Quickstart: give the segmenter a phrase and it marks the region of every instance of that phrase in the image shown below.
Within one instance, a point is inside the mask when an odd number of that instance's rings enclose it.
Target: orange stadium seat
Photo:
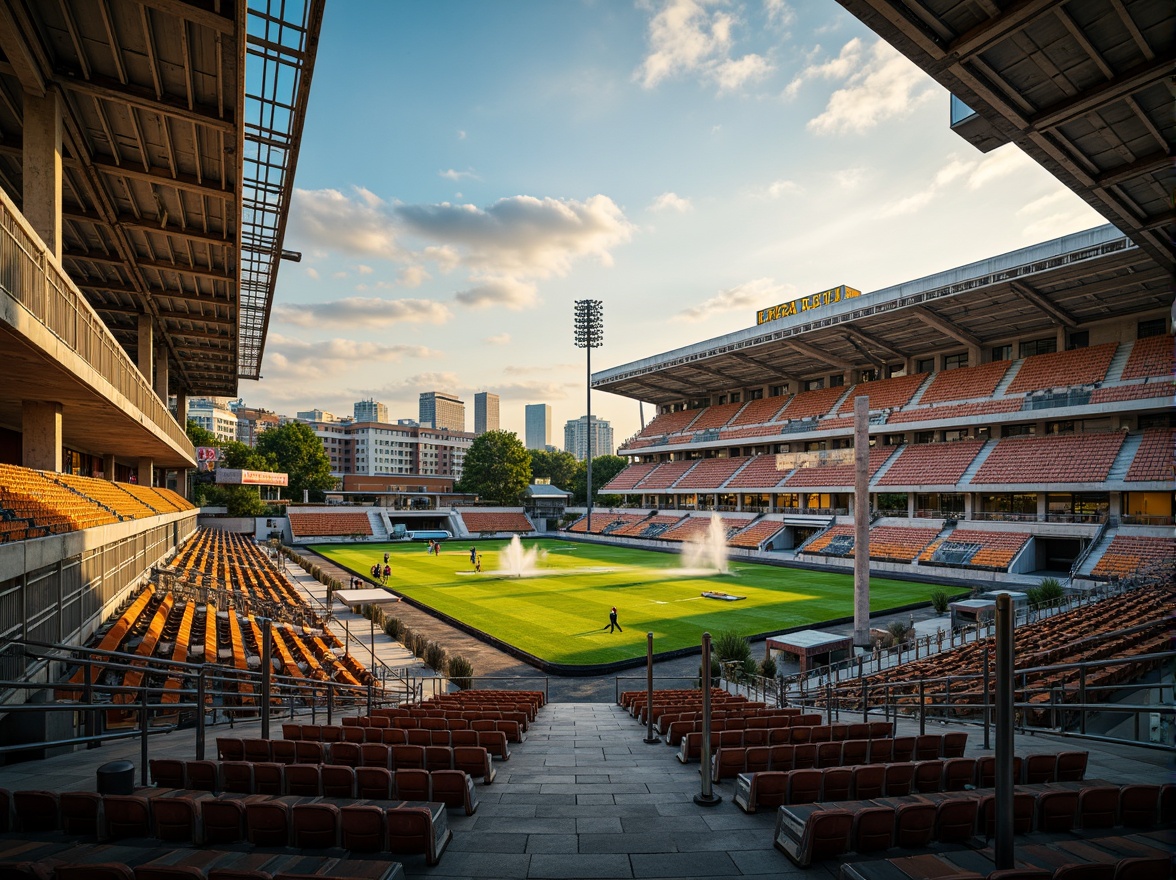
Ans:
[[[288,514],[292,533],[297,537],[320,536],[339,536],[360,535],[369,536],[373,534],[371,523],[366,512],[313,513],[290,510]]]
[[[895,486],[908,485],[922,486],[941,485],[955,486],[983,446],[984,440],[965,440],[948,443],[923,444],[905,446],[887,471],[878,481],[879,485]]]
[[[1094,483],[1104,481],[1124,441],[1123,432],[1110,432],[1039,437],[1031,436],[1008,437],[1001,439],[972,479],[972,484]]]
[[[1141,442],[1126,476],[1127,482],[1162,481],[1172,482],[1176,475],[1176,460],[1173,453],[1176,448],[1176,429],[1161,429],[1145,431]]]
[[[1022,393],[1057,387],[1069,387],[1096,383],[1104,380],[1117,347],[1117,343],[1108,343],[1102,345],[1026,357],[1008,389],[1009,394]]]
[[[1170,335],[1162,335],[1136,340],[1133,345],[1120,379],[1127,380],[1155,377],[1171,378],[1176,369],[1176,356],[1174,356],[1174,337]]]
[[[992,397],[1001,380],[1011,365],[1010,361],[996,361],[986,364],[938,372],[920,399],[920,404],[930,404],[987,398]]]
[[[491,512],[477,511],[462,509],[459,513],[468,530],[473,533],[522,532],[531,532],[535,529],[522,511],[502,512]]]
[[[828,414],[836,402],[848,391],[852,392],[852,386],[848,387],[841,386],[811,391],[803,392],[793,397],[785,408],[777,417],[777,421],[789,421],[812,417],[818,417]]]

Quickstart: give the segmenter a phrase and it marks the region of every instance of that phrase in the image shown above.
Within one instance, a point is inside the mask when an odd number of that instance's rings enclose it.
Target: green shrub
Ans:
[[[711,687],[718,687],[720,683],[722,672],[721,665],[719,659],[712,654],[710,666],[711,682]],[[701,688],[703,686],[702,681],[703,668],[700,662],[699,672],[699,676],[695,683]]]
[[[712,655],[724,662],[733,661],[741,664],[751,657],[751,649],[747,639],[732,631],[722,631],[712,641]]]
[[[741,681],[748,681],[756,677],[759,673],[759,664],[750,656],[743,661],[741,672]]]
[[[407,626],[402,626],[399,640],[405,648],[411,651],[411,643],[413,636],[413,631]]]
[[[419,658],[424,658],[429,641],[423,633],[414,633],[412,637],[412,643],[409,647],[413,654]]]
[[[936,590],[931,593],[930,598],[932,605],[937,614],[945,614],[948,610],[949,602],[949,598],[946,592],[942,590]]]
[[[777,668],[776,659],[770,656],[766,656],[759,666],[759,674],[764,677],[770,679],[776,678],[778,673]]]
[[[469,689],[472,685],[473,668],[471,662],[460,655],[453,655],[448,658],[447,665],[447,676],[452,683],[461,690]]]
[[[1058,579],[1052,577],[1042,578],[1037,587],[1027,591],[1030,603],[1036,606],[1046,606],[1052,604],[1065,597],[1065,591],[1063,585]]]
[[[428,641],[425,646],[423,657],[426,665],[438,672],[443,672],[445,668],[446,652],[442,646],[434,641]]]
[[[908,625],[901,621],[893,621],[886,626],[894,645],[900,644],[906,641],[908,637]]]
[[[404,626],[401,620],[395,617],[390,617],[385,620],[384,629],[386,634],[394,640],[399,641],[404,631]]]

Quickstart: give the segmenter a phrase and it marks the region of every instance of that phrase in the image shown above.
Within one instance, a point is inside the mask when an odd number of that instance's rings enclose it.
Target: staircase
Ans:
[[[1110,469],[1107,476],[1107,482],[1116,482],[1125,480],[1128,472],[1143,438],[1143,433],[1134,433],[1126,436],[1117,456]]]
[[[1125,367],[1135,344],[1134,342],[1128,342],[1119,345],[1112,359],[1103,383],[1112,383],[1120,381]]]
[[[904,407],[913,407],[918,405],[923,395],[933,382],[938,375],[938,372],[932,372],[927,377]]]
[[[1089,576],[1104,554],[1119,529],[1108,528],[1088,552],[1075,573],[1079,577],[1085,577]]]
[[[368,510],[368,518],[372,528],[373,538],[377,541],[383,542],[389,540],[389,534],[385,522],[384,517],[380,511],[376,510]]]
[[[870,483],[873,484],[880,480],[895,462],[905,447],[905,445],[894,447],[894,452],[886,459],[880,467],[870,478]]]
[[[724,485],[725,486],[752,463],[755,460],[756,456],[748,456],[746,461],[733,473],[723,483],[717,490],[721,491]]]
[[[992,395],[993,398],[998,398],[1004,395],[1007,389],[1015,378],[1024,362],[1024,359],[1018,359],[1012,364],[996,387]]]
[[[999,441],[995,439],[988,440],[960,478],[959,485],[964,486],[970,484],[973,478],[991,453]]]

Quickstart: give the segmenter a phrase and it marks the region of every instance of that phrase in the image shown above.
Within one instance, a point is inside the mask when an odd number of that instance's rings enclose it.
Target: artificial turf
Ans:
[[[621,547],[546,539],[525,540],[523,546],[540,550],[539,569],[552,574],[521,578],[496,575],[506,541],[447,542],[437,557],[428,552],[428,544],[326,544],[311,549],[367,579],[372,565],[389,552],[392,574],[387,583],[392,589],[546,661],[572,665],[605,664],[646,655],[646,632],[654,632],[656,653],[698,645],[703,632],[735,631],[743,635],[767,633],[852,616],[853,581],[850,575],[732,561],[730,575],[699,576],[674,573],[682,563],[678,555]],[[871,577],[871,610],[876,611],[927,601],[937,585]],[[700,593],[710,590],[747,597],[737,602],[703,598]],[[609,609],[616,605],[623,632],[607,632]],[[470,560],[471,545],[482,555],[482,573],[475,572]]]

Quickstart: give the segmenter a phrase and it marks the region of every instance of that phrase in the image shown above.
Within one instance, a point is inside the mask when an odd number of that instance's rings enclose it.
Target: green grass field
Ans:
[[[852,576],[732,561],[730,576],[679,576],[672,570],[681,565],[680,556],[627,548],[541,539],[524,541],[524,546],[540,548],[539,568],[552,573],[527,579],[495,575],[506,541],[480,541],[473,544],[482,555],[482,574],[475,573],[469,559],[470,544],[447,542],[438,557],[429,554],[424,544],[317,545],[312,549],[359,575],[367,576],[372,564],[390,552],[390,588],[551,663],[583,665],[607,663],[645,655],[646,632],[654,632],[657,653],[699,644],[702,632],[732,630],[744,635],[771,632],[852,615]],[[928,600],[936,585],[871,578],[871,610],[880,610]],[[705,589],[747,597],[733,602],[702,598]],[[615,604],[623,632],[607,633],[608,612]]]

